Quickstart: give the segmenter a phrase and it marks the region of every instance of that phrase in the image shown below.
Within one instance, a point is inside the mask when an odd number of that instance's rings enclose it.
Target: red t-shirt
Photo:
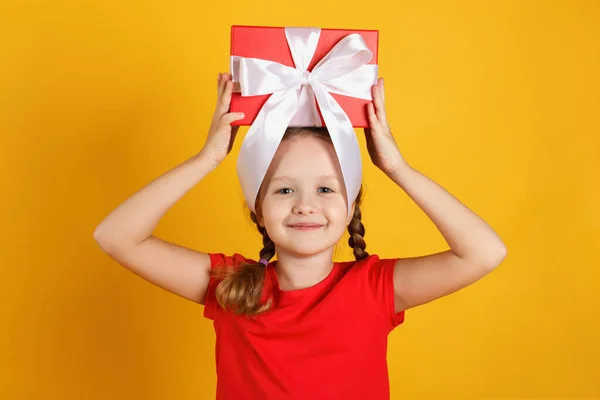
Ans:
[[[395,259],[380,259],[374,254],[361,261],[335,262],[332,272],[319,283],[311,287],[289,291],[280,291],[275,271],[276,261],[268,264],[264,290],[275,294],[275,307],[251,319],[243,315],[238,316],[231,312],[225,312],[218,304],[215,297],[216,279],[210,278],[203,316],[214,321],[216,340],[217,399],[238,400],[251,399],[272,400],[287,399],[318,400],[353,399],[384,400],[390,397],[386,354],[388,334],[404,321],[404,311],[394,313],[393,268]],[[254,262],[237,253],[232,256],[210,254],[212,266],[237,265],[244,261]]]

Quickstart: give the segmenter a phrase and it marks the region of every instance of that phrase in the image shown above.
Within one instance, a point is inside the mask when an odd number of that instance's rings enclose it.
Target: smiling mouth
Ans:
[[[301,230],[315,230],[320,228],[324,226],[323,225],[309,224],[300,224],[296,225],[289,225],[289,227],[294,229]]]

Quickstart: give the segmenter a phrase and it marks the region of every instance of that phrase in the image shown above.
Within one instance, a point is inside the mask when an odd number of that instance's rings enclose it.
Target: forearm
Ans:
[[[436,226],[454,253],[461,258],[480,264],[495,266],[504,258],[506,249],[502,241],[492,228],[483,220],[442,187],[406,163],[388,176],[404,190],[407,194],[424,212]]]
[[[168,210],[211,171],[218,165],[200,152],[194,156],[168,171],[154,180],[130,197],[105,217],[94,232],[94,237],[98,243],[106,247],[121,247],[139,244],[151,236],[159,221]]]

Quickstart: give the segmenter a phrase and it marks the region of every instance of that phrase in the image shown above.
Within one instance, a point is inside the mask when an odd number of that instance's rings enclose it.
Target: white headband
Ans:
[[[296,68],[292,68],[273,61],[249,57],[231,56],[231,70],[233,83],[239,83],[242,96],[271,95],[257,115],[242,143],[237,163],[237,172],[248,207],[254,212],[256,196],[277,149],[288,126],[321,126],[317,102],[330,136],[340,164],[347,193],[349,217],[352,203],[358,194],[362,179],[362,164],[359,146],[352,123],[342,108],[329,92],[372,101],[371,90],[377,79],[378,69],[377,64],[369,64],[373,55],[360,34],[354,33],[342,38],[325,57],[309,73],[307,70],[319,42],[321,28],[288,28],[284,31]]]

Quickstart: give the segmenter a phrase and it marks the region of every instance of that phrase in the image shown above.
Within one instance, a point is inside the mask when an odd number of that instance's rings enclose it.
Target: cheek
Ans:
[[[334,220],[338,223],[342,223],[342,224],[346,225],[347,215],[347,211],[345,199],[338,198],[337,200],[329,204],[329,213],[330,219]]]
[[[271,224],[276,223],[283,220],[286,214],[286,206],[281,202],[267,201],[263,202],[263,210],[262,208],[264,219],[266,224]]]

